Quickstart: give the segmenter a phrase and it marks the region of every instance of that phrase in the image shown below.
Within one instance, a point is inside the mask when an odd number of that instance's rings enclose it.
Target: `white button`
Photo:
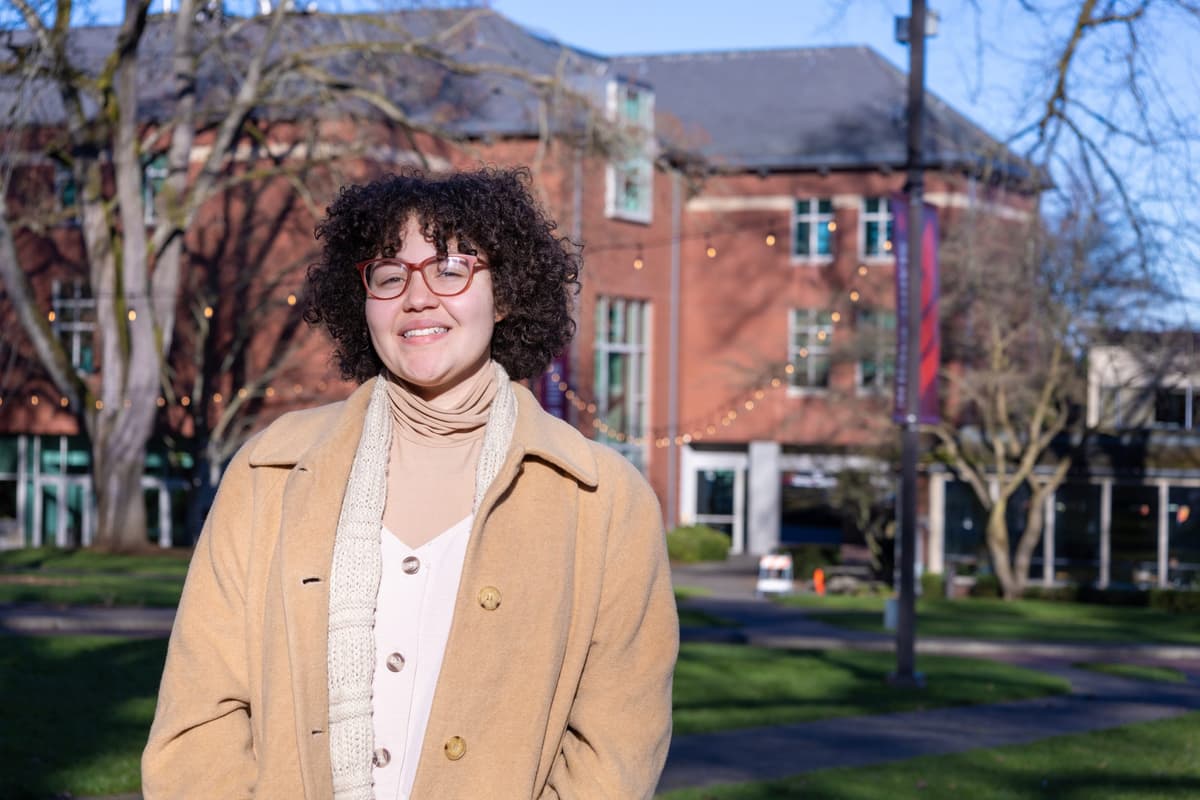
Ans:
[[[382,747],[375,750],[373,754],[373,762],[374,766],[379,768],[386,767],[390,761],[390,752],[385,748]]]
[[[420,567],[420,562],[418,558],[414,556],[410,556],[403,559],[402,564],[402,568],[405,573],[411,575],[417,573]]]
[[[394,672],[399,672],[404,668],[406,661],[405,657],[400,652],[394,652],[387,656],[386,663],[387,670]]]

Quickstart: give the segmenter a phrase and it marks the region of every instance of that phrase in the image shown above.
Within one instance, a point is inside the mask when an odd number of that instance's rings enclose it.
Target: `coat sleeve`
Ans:
[[[660,509],[653,493],[642,477],[618,454],[609,463],[624,488],[612,500],[600,603],[594,633],[560,752],[552,768],[542,798],[567,800],[605,798],[652,798],[665,762],[671,733],[672,681],[678,650],[679,630]]]
[[[245,446],[227,470],[194,551],[171,635],[153,724],[142,759],[142,790],[146,800],[193,797],[248,798],[254,794],[256,768],[251,735],[245,631],[245,581],[250,540],[250,473]]]

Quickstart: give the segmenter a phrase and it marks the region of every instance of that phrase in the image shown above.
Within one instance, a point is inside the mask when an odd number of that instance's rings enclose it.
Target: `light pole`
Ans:
[[[905,383],[904,417],[902,421],[899,562],[899,583],[896,637],[896,669],[889,679],[895,685],[922,686],[924,681],[915,670],[915,602],[914,559],[916,548],[917,463],[919,444],[919,400],[921,325],[921,283],[923,216],[923,151],[924,63],[927,14],[925,0],[911,0],[908,23],[909,67],[906,164],[907,176],[905,191],[907,199],[907,268]]]

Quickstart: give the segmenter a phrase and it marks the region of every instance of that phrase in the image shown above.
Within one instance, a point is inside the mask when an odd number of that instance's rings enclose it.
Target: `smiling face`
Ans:
[[[375,351],[389,371],[409,385],[423,399],[449,404],[455,399],[454,390],[488,364],[493,327],[503,317],[496,311],[491,274],[487,269],[476,272],[467,291],[457,296],[441,297],[430,291],[422,275],[413,273],[403,294],[391,300],[379,300],[367,296],[365,310],[368,329]],[[422,236],[418,221],[411,217],[404,223],[401,235],[403,245],[395,257],[411,263],[418,263],[438,254],[435,244]]]

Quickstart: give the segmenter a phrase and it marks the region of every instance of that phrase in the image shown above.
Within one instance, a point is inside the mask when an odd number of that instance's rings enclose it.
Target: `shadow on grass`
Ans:
[[[140,785],[139,760],[153,714],[156,694],[167,647],[166,640],[137,640],[95,637],[1,637],[0,642],[0,760],[0,798],[47,798],[62,794],[97,795],[136,791]]]
[[[895,665],[892,654],[854,651],[786,651],[735,645],[689,643],[682,646],[675,676],[674,712],[675,730],[678,734],[702,733],[732,728],[800,722],[825,718],[919,710],[948,706],[999,702],[1065,692],[1070,688],[1063,679],[1000,663],[963,658],[921,656],[917,665],[928,677],[927,689],[902,689],[887,685],[886,677]]]

